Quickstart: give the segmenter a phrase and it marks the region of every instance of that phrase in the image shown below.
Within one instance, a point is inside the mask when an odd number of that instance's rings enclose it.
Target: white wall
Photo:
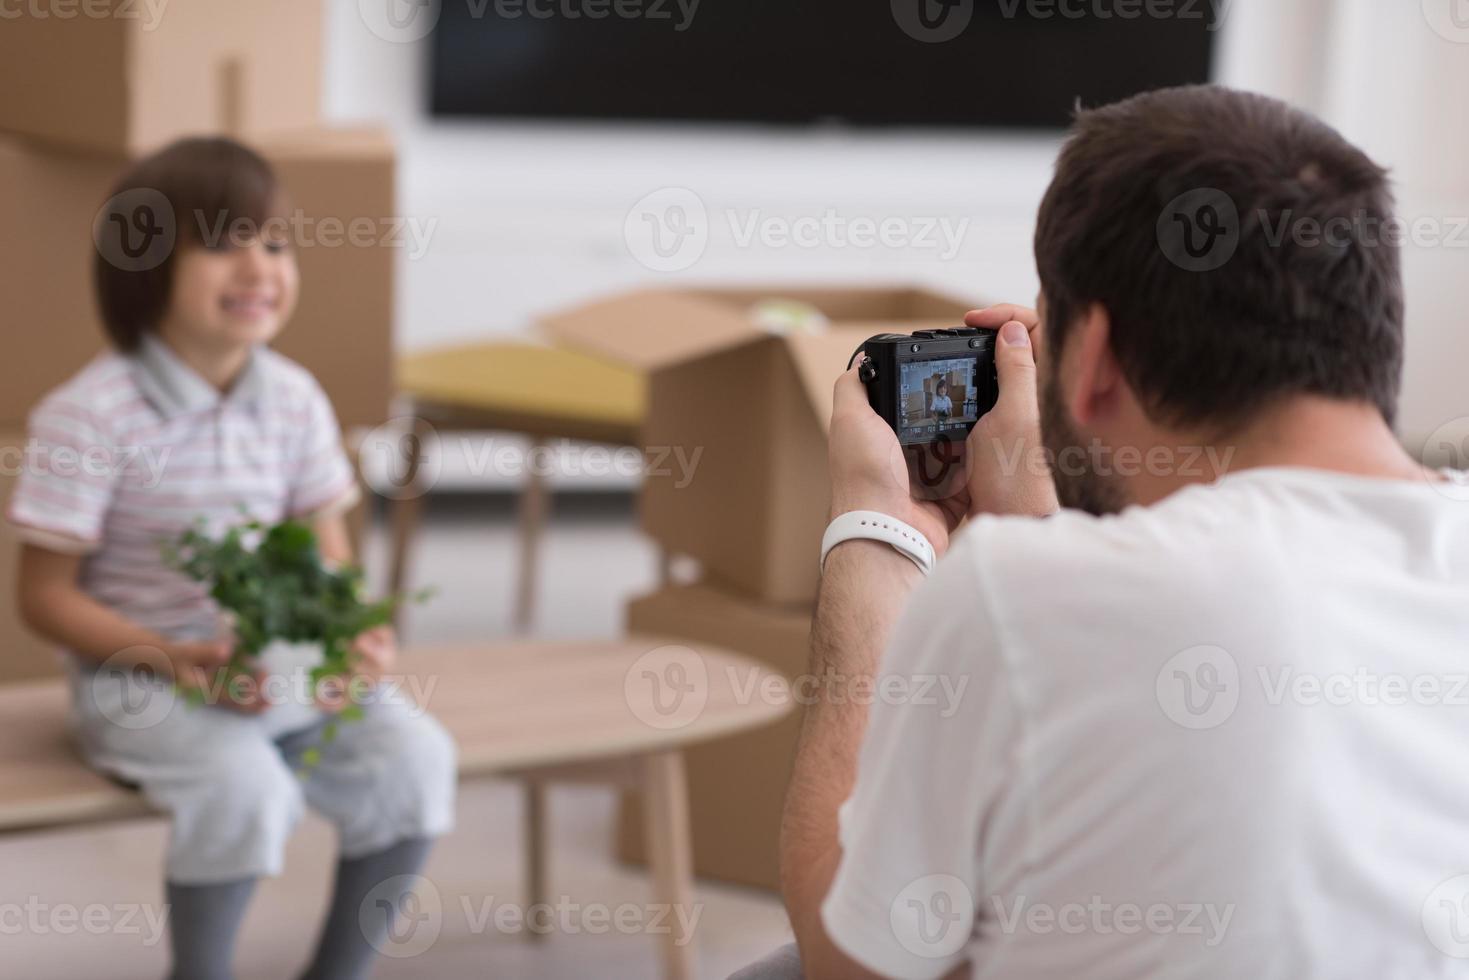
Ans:
[[[426,254],[404,262],[399,302],[399,340],[408,349],[523,329],[536,312],[637,283],[724,280],[914,280],[980,297],[1029,300],[1037,289],[1029,241],[1058,140],[1050,137],[780,131],[756,127],[635,126],[496,123],[431,125],[424,112],[427,53],[423,43],[390,43],[373,34],[359,14],[359,0],[327,0],[330,9],[326,99],[329,118],[388,120],[399,132],[402,146],[401,199],[406,215],[436,224]],[[1457,219],[1469,220],[1469,60],[1469,37],[1448,19],[1449,5],[1469,0],[1232,0],[1223,24],[1219,76],[1228,84],[1276,94],[1318,111],[1395,171],[1404,215],[1432,219],[1449,236]],[[1448,419],[1469,415],[1462,365],[1469,361],[1469,338],[1461,311],[1469,278],[1469,247],[1411,247],[1406,257],[1410,330],[1404,433],[1418,441]],[[794,220],[831,211],[842,219],[907,219],[942,218],[966,229],[956,255],[939,248],[741,247],[726,215]],[[655,273],[634,259],[623,233],[628,212],[647,194],[669,186],[694,191],[710,217],[710,243],[700,262],[683,272]]]

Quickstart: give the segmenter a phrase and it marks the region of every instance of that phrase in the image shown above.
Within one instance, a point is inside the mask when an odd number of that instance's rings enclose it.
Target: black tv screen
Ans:
[[[1208,0],[775,0],[444,0],[433,38],[432,110],[436,116],[735,121],[798,124],[835,121],[855,125],[1049,127],[1064,126],[1078,100],[1092,106],[1152,88],[1208,81],[1214,32]],[[1171,11],[1171,16],[1148,16],[1148,9]]]

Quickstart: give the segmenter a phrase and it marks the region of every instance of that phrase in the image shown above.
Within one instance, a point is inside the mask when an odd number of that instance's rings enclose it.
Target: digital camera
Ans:
[[[857,352],[867,357],[859,369],[859,379],[865,384],[870,405],[893,428],[903,446],[962,441],[982,416],[995,406],[999,391],[994,358],[997,330],[959,327],[950,329],[923,330],[910,334],[881,334],[868,339]]]

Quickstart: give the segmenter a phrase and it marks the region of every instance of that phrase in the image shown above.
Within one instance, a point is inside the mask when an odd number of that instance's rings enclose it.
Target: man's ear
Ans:
[[[1074,381],[1071,391],[1069,408],[1077,424],[1088,425],[1118,410],[1125,385],[1120,368],[1113,353],[1110,337],[1110,316],[1102,304],[1094,303],[1088,307],[1083,316],[1072,328],[1070,337],[1066,345],[1071,359]]]

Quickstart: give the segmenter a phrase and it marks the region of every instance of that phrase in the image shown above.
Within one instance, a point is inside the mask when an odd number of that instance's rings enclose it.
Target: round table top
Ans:
[[[793,709],[788,684],[782,674],[748,657],[711,646],[658,637],[635,636],[614,640],[461,644],[403,650],[398,681],[404,690],[448,729],[457,742],[461,777],[590,762],[668,750],[775,722]],[[151,812],[141,796],[84,767],[67,733],[69,707],[66,681],[56,679],[0,685],[0,830],[85,823],[147,815]]]
[[[421,402],[514,419],[561,421],[636,432],[646,412],[646,381],[640,373],[568,348],[513,342],[491,342],[431,350],[402,357],[397,364],[398,390]]]

